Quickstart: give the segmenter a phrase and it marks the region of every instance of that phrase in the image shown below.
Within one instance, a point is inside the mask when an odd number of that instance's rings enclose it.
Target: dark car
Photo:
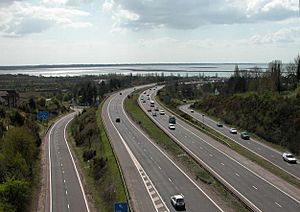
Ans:
[[[118,93],[121,95],[122,95],[122,92]]]
[[[119,123],[120,122],[120,118],[116,118],[116,122]]]
[[[241,138],[245,140],[249,140],[250,138],[249,134],[246,132],[242,132],[241,134]]]

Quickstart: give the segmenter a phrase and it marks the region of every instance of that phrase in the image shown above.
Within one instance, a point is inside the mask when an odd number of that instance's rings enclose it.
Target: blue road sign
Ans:
[[[48,120],[49,114],[47,111],[39,111],[37,114],[37,119],[40,120]]]
[[[114,206],[114,212],[128,212],[128,203],[126,202],[122,202],[120,203],[115,203]]]

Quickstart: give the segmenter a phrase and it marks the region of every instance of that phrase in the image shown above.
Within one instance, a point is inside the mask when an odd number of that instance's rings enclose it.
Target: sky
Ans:
[[[0,0],[0,65],[58,64],[82,64],[97,63],[101,64],[114,63],[145,63],[212,62],[259,62],[266,63],[276,59],[291,63],[300,52],[300,23],[299,0],[14,0]]]

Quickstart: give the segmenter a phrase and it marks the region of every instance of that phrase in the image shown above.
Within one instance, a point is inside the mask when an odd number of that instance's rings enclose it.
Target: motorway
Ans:
[[[165,131],[169,136],[197,160],[238,196],[250,207],[255,211],[279,211],[277,212],[286,211],[300,211],[300,201],[281,190],[265,179],[249,169],[214,145],[213,146],[214,140],[183,121],[177,118],[176,129],[171,131],[169,128],[168,118],[171,114],[167,111],[165,115],[160,115],[153,117],[150,113],[145,111],[150,107],[149,101],[142,103],[139,97],[139,103],[143,109],[161,129]],[[154,101],[154,96],[157,92],[152,90],[147,92]],[[157,102],[155,103],[161,108]]]
[[[135,211],[151,212],[156,211],[175,211],[170,202],[170,197],[175,194],[184,194],[186,205],[186,211],[223,211],[209,196],[202,191],[200,187],[175,164],[148,136],[144,134],[142,130],[131,121],[124,110],[123,106],[124,100],[134,89],[122,90],[122,94],[117,93],[108,98],[103,105],[102,115],[106,130],[110,138],[111,144],[117,156],[131,198],[130,201],[132,206]],[[121,122],[117,123],[115,118],[120,118]]]
[[[49,191],[46,197],[46,206],[44,210],[52,212],[65,212],[63,211],[81,212],[90,211],[87,203],[86,198],[79,175],[72,155],[66,140],[66,127],[76,114],[72,113],[61,118],[53,125],[48,133],[48,174],[49,176],[48,181],[48,185]]]
[[[189,105],[182,105],[179,109],[184,112],[191,116],[197,120],[203,123],[204,119],[204,124],[225,136],[230,139],[234,141],[245,148],[259,156],[265,159],[274,165],[291,175],[300,181],[300,164],[290,164],[282,160],[282,153],[252,138],[249,140],[245,140],[241,139],[240,134],[231,134],[229,131],[230,127],[225,125],[222,127],[218,127],[216,121],[209,117],[196,111],[195,110],[193,114],[189,108]]]

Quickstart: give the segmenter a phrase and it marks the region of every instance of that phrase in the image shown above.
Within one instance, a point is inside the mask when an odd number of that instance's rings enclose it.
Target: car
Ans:
[[[120,118],[118,116],[116,119],[117,124],[118,123],[120,123]]]
[[[147,111],[150,112],[153,110],[150,108],[148,108]]]
[[[150,100],[150,98],[151,97],[147,96],[147,100]]]
[[[154,109],[155,111],[159,111],[159,109],[156,105]]]
[[[164,110],[160,110],[159,113],[161,115],[165,115],[165,114]]]
[[[182,194],[179,194],[171,196],[171,198],[170,198],[172,206],[176,209],[185,209],[185,205],[184,196]]]
[[[288,152],[284,152],[282,156],[284,161],[291,163],[297,163],[297,159],[290,153]]]
[[[171,123],[169,125],[169,129],[174,130],[175,130],[175,125]]]
[[[216,125],[219,127],[223,127],[223,124],[220,122],[219,121]]]
[[[231,134],[237,134],[237,130],[234,128],[230,128],[229,130]]]
[[[118,93],[121,95],[122,95],[122,92]]]
[[[250,135],[246,132],[242,132],[241,134],[241,138],[245,140],[249,140],[250,139]]]
[[[144,103],[146,103],[146,100],[141,101]]]
[[[152,116],[157,116],[156,112],[154,111],[152,111]]]
[[[146,91],[144,91],[143,94],[146,94]]]
[[[189,111],[192,113],[194,113],[194,110],[192,109]]]
[[[143,100],[144,100],[144,96],[141,96],[140,99]]]
[[[146,95],[149,96],[149,94]]]

